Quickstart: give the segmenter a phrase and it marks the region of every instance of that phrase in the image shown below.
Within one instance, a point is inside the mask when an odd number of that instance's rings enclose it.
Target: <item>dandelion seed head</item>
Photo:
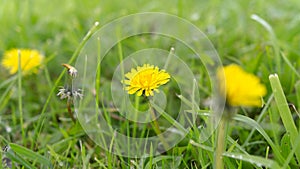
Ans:
[[[63,87],[61,89],[60,87],[58,94],[57,92],[57,96],[59,96],[62,100],[67,98],[69,100],[73,100],[71,99],[77,98],[82,99],[83,97],[82,90],[80,89],[74,90],[72,91],[67,89]]]

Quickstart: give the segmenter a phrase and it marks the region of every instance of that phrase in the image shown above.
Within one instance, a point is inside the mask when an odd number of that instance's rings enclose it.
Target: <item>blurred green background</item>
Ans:
[[[232,59],[238,58],[241,62],[245,63],[263,52],[266,46],[270,45],[269,36],[264,28],[250,18],[252,14],[256,14],[265,19],[272,27],[282,47],[289,52],[288,57],[292,60],[298,60],[299,40],[299,12],[300,2],[295,0],[283,1],[269,1],[263,2],[258,0],[244,1],[220,1],[216,0],[210,1],[193,0],[157,1],[147,1],[141,0],[124,2],[115,0],[105,1],[91,0],[87,1],[73,0],[60,1],[28,0],[21,1],[13,0],[1,0],[0,13],[0,54],[11,48],[35,48],[41,51],[47,56],[55,55],[55,59],[50,62],[51,71],[55,71],[59,65],[56,63],[66,62],[73,52],[87,31],[95,21],[99,21],[101,26],[119,17],[139,12],[164,12],[176,15],[188,20],[200,28],[199,29],[206,33],[217,49],[221,57]]]
[[[137,0],[133,1],[107,0],[67,0],[63,1],[59,0],[48,1],[44,0],[0,0],[0,60],[5,51],[14,48],[26,48],[37,49],[46,56],[46,63],[43,67],[45,71],[41,74],[23,78],[23,88],[24,116],[29,142],[33,133],[37,120],[52,87],[57,78],[63,69],[61,65],[69,60],[86,33],[96,21],[100,22],[100,27],[115,19],[131,14],[142,12],[162,12],[172,14],[190,21],[206,34],[216,49],[224,65],[231,63],[239,64],[248,71],[258,75],[267,86],[270,96],[269,75],[273,73],[278,73],[284,90],[289,102],[299,108],[300,102],[294,87],[296,82],[300,80],[296,75],[295,70],[299,72],[300,59],[300,0],[285,1],[281,0],[264,1],[260,0],[245,0],[241,1],[223,0],[190,0],[156,1]],[[78,127],[57,119],[62,115],[65,104],[57,98],[52,100],[46,113],[48,117],[40,137],[37,142],[41,149],[41,154],[51,149],[45,145],[53,145],[67,137],[73,142],[68,145],[77,145],[77,138],[83,135],[75,136]],[[20,132],[20,126],[18,126],[17,97],[16,87],[12,87],[12,93],[5,95],[4,103],[0,103],[1,136],[14,143],[22,143]],[[258,142],[259,146],[251,145],[246,149],[251,154],[263,156],[268,146],[264,141],[261,145],[262,135],[254,135],[253,140]],[[75,166],[82,162],[70,161],[76,157],[78,148],[70,148],[58,159],[67,161]],[[241,126],[231,133],[242,141],[248,136],[249,130],[245,131]],[[198,154],[193,152],[184,157],[187,164],[191,164],[195,161],[199,164],[197,160]],[[0,84],[10,78],[9,72],[0,66]],[[279,144],[282,131],[280,126],[273,139]],[[264,25],[250,18],[255,14],[268,23]],[[243,109],[242,112],[256,119],[259,114],[256,109],[247,114]],[[102,157],[110,157],[96,147],[91,148]],[[59,143],[57,152],[61,152],[67,143]],[[5,132],[4,126],[11,126],[13,133]],[[188,145],[183,151],[193,151]],[[270,120],[266,119],[266,127],[268,130]],[[209,92],[209,86],[200,89]],[[103,163],[112,162],[103,158]],[[115,161],[120,162],[118,157],[113,157]],[[197,65],[193,65],[192,69],[198,69]],[[52,153],[52,161],[55,161],[55,157]],[[138,48],[140,44],[132,44]],[[109,70],[107,76],[112,76]],[[273,107],[270,111],[276,112]],[[2,93],[6,88],[1,88]]]

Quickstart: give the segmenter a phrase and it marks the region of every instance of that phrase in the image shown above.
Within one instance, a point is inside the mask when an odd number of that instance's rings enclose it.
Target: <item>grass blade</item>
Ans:
[[[15,162],[19,165],[21,165],[26,168],[29,169],[35,169],[35,167],[33,166],[23,158],[17,154],[16,154],[12,151],[11,150],[7,152],[6,155],[8,158]]]
[[[300,139],[300,133],[297,137],[296,141],[295,139],[295,145],[292,147],[291,152],[289,148],[288,151],[290,151],[288,156],[286,157],[286,161],[283,166],[282,168],[284,168],[282,169],[288,168],[288,164],[292,161],[293,161],[293,157],[295,152],[296,152],[298,145],[299,147]]]
[[[173,119],[173,117],[172,117],[167,113],[163,110],[157,105],[152,101],[150,101],[151,107],[152,105],[154,109],[160,114],[169,122],[182,132],[185,133],[189,132],[187,131],[188,130],[184,128],[180,123]]]
[[[270,75],[269,78],[273,92],[276,104],[279,111],[280,116],[282,120],[284,126],[287,132],[290,134],[291,138],[291,145],[294,146],[296,145],[295,141],[296,141],[298,134],[298,132],[292,116],[292,114],[290,110],[286,99],[279,79],[276,73],[275,75]],[[299,145],[296,152],[295,152],[298,162],[300,162],[300,147]]]
[[[27,157],[25,158],[36,162],[46,166],[50,166],[51,164],[49,159],[45,158],[45,157],[40,155],[40,154],[33,151],[22,146],[12,143],[9,144],[12,150],[17,154],[23,157]]]
[[[153,159],[150,164],[150,160],[146,165],[145,168],[153,168],[151,167],[158,168],[171,168],[169,167],[174,168],[178,168],[178,166],[179,166],[182,159],[182,157],[180,156],[175,157],[173,156],[160,156],[153,158]]]
[[[291,70],[294,72],[292,73],[296,73],[295,74],[299,79],[300,77],[300,75],[296,69],[288,59],[282,51],[281,54],[283,59]]]
[[[261,24],[267,31],[269,33],[270,39],[272,43],[272,45],[274,49],[275,55],[275,59],[277,67],[278,72],[281,72],[281,66],[282,68],[281,64],[282,65],[280,54],[280,50],[277,40],[276,36],[270,24],[262,18],[255,14],[253,14],[252,16],[251,14],[251,19],[252,19]]]
[[[226,152],[222,154],[224,155],[224,156],[239,160],[245,161],[250,163],[253,164],[257,165],[258,167],[262,167],[262,166],[274,169],[281,169],[281,168],[278,164],[278,163],[272,160],[263,158],[263,157],[256,156],[243,154],[241,153]]]
[[[285,160],[284,159],[281,154],[280,150],[279,149],[274,143],[268,135],[264,130],[257,122],[250,118],[242,115],[237,115],[233,117],[233,119],[244,123],[256,129],[266,140],[271,147],[275,155],[275,157],[277,157],[280,164],[283,164]]]

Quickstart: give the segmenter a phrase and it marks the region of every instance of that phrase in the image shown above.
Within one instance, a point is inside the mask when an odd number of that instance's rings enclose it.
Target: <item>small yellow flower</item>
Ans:
[[[125,80],[121,82],[127,85],[129,85],[124,89],[128,91],[128,94],[133,94],[137,92],[137,95],[140,96],[144,94],[147,96],[152,96],[154,95],[153,91],[159,92],[158,87],[167,83],[170,79],[170,75],[164,70],[159,70],[159,68],[152,65],[146,64],[145,63],[142,67],[138,66],[137,69],[132,68],[130,73],[129,71],[125,76],[128,80]]]
[[[11,49],[13,50],[6,51],[4,54],[1,65],[2,64],[6,69],[8,69],[10,74],[15,74],[18,70],[18,66],[19,50],[20,52],[21,64],[21,68],[23,73],[26,74],[33,72],[33,73],[37,73],[37,67],[42,63],[44,56],[40,54],[37,50],[23,49]]]
[[[220,91],[221,93],[226,99],[227,104],[231,106],[262,106],[262,102],[261,98],[266,94],[266,87],[262,84],[260,83],[260,79],[256,76],[252,74],[245,72],[242,68],[235,64],[232,64],[218,69],[217,74],[218,79],[220,82]]]

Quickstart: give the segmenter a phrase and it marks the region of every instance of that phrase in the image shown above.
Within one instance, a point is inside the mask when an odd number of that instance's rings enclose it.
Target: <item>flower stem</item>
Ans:
[[[168,150],[169,149],[169,145],[168,144],[165,140],[162,134],[161,135],[161,131],[160,131],[158,122],[157,122],[155,113],[151,105],[152,104],[149,104],[151,116],[153,120],[153,125],[152,125],[154,129],[155,132],[159,138],[159,139],[162,143],[165,150]]]
[[[217,139],[216,151],[215,156],[215,168],[218,169],[222,169],[224,168],[223,163],[223,157],[222,155],[226,147],[225,143],[226,141],[226,129],[227,118],[223,116],[220,121],[217,133],[218,134]]]
[[[23,110],[22,103],[23,105],[22,100],[22,69],[21,64],[22,66],[21,61],[21,53],[19,49],[18,52],[18,105],[20,117],[20,122],[22,137],[23,142],[24,146],[26,144],[26,140],[25,131],[23,124]]]
[[[67,101],[67,106],[68,112],[73,122],[76,123],[76,119],[74,117],[72,112],[71,105],[72,101],[67,100],[69,101]]]

